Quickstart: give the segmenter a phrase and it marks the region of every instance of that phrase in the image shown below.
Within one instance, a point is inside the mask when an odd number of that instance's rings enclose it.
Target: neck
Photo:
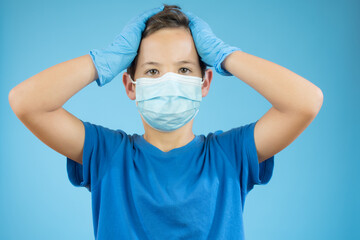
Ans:
[[[192,131],[193,120],[192,120],[180,128],[171,132],[161,132],[156,130],[151,127],[145,122],[143,121],[145,132],[143,136],[145,140],[159,149],[164,152],[167,152],[175,148],[178,148],[184,146],[193,140],[195,136]]]

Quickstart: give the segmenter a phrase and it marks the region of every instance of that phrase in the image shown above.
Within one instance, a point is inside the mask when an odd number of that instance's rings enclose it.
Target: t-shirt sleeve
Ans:
[[[67,158],[67,172],[70,182],[77,187],[86,187],[90,193],[92,189],[102,179],[110,164],[112,154],[116,151],[117,147],[124,137],[123,131],[117,131],[95,124],[89,122],[85,122],[81,120],[85,129],[85,137],[83,149],[82,164],[80,164],[69,158]]]
[[[232,164],[235,168],[239,178],[241,190],[245,195],[253,189],[254,185],[263,185],[268,183],[272,176],[274,165],[274,155],[259,164],[258,159],[254,136],[254,130],[255,126],[258,121],[252,123],[236,128],[230,130],[217,135],[218,142],[224,150]]]

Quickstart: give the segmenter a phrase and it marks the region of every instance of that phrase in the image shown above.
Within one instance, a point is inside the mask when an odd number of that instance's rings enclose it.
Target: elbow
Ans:
[[[11,108],[16,115],[19,116],[21,112],[21,105],[19,104],[20,102],[17,95],[15,88],[14,88],[12,89],[11,89],[8,95],[8,101]]]
[[[12,109],[14,110],[14,106],[15,92],[14,88],[12,89],[11,89],[8,95],[8,101]]]
[[[323,103],[323,99],[324,97],[323,93],[320,88],[317,88],[315,94],[314,93],[314,98],[311,104],[308,108],[306,112],[306,114],[313,116],[316,116],[319,112],[321,108]]]

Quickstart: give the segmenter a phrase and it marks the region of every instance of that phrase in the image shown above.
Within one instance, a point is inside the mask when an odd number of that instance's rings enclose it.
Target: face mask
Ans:
[[[131,78],[132,83],[136,84],[136,94],[137,108],[144,120],[153,128],[159,131],[168,132],[175,130],[183,126],[190,121],[197,115],[202,97],[202,93],[201,88],[203,83],[202,78],[198,77],[181,75],[172,72],[168,72],[158,78],[138,78],[135,83]]]

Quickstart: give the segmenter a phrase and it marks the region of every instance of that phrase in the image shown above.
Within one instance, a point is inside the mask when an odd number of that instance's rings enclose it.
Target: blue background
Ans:
[[[359,145],[359,59],[360,1],[316,1],[312,0],[294,1],[278,0],[226,1],[202,0],[198,1],[164,1],[168,4],[179,4],[183,10],[191,11],[209,23],[214,33],[226,43],[240,47],[246,52],[276,63],[302,76],[322,89],[324,96],[324,103],[317,117],[297,139],[275,156],[275,165],[272,179],[267,185],[255,187],[247,196],[244,215],[245,237],[249,240],[265,239],[269,240],[338,239],[360,239],[360,197],[358,181],[360,160],[356,150]],[[0,56],[1,89],[0,202],[0,239],[93,239],[93,232],[90,193],[84,188],[74,188],[69,181],[66,172],[66,158],[44,144],[24,126],[12,111],[8,102],[8,94],[13,87],[30,77],[56,64],[88,53],[90,49],[106,47],[121,30],[129,19],[143,11],[160,5],[163,1],[68,1],[18,1],[2,0],[0,4],[1,40]],[[221,76],[214,71],[214,78],[208,96],[204,98],[199,113],[194,122],[194,134],[205,134],[219,130],[226,130],[256,121],[270,109],[271,104],[255,90],[237,78]],[[127,97],[119,74],[111,83],[99,88],[94,81],[67,101],[63,107],[82,120],[131,133],[144,133],[142,123],[134,102]]]

